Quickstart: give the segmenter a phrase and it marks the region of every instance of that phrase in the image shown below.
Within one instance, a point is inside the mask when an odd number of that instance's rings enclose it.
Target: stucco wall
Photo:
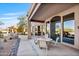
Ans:
[[[74,12],[75,14],[75,40],[74,38],[75,43],[76,44],[72,45],[66,43],[62,43],[72,47],[79,49],[79,28],[78,30],[79,22],[79,4],[75,6],[74,6],[71,8],[59,13],[55,15],[50,15],[52,16],[45,21],[49,21],[53,18],[51,17],[59,16],[63,16]]]

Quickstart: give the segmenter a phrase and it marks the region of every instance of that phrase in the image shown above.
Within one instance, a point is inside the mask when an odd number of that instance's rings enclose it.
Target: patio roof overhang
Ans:
[[[39,3],[35,3],[34,5],[33,3],[31,10],[30,8],[30,12],[28,16],[30,21],[35,22],[39,22],[44,23],[45,21],[46,20],[53,15],[54,15],[68,9],[76,5],[77,4],[71,3],[67,3],[69,4],[63,3],[41,3],[43,4]]]

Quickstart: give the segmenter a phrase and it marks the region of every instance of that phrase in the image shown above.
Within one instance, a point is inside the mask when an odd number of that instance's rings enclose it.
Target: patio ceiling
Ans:
[[[67,9],[72,7],[73,6],[77,4],[70,3],[66,4],[68,3],[62,3],[64,4],[58,3],[42,3],[36,11],[30,20],[32,21],[39,22],[43,22],[47,19],[53,15],[54,15]]]

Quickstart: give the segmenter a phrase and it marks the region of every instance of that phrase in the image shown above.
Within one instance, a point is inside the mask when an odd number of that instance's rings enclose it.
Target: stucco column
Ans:
[[[61,15],[61,36],[60,34],[61,44],[63,41],[63,29],[64,31],[63,26],[63,17]]]
[[[44,24],[45,34],[47,34],[47,28],[46,21]]]
[[[28,33],[28,39],[31,39],[31,23],[28,19],[28,31],[27,29]]]
[[[43,25],[41,25],[41,36],[43,36]]]
[[[37,26],[34,26],[32,27],[33,31],[33,36],[35,36],[35,27]]]

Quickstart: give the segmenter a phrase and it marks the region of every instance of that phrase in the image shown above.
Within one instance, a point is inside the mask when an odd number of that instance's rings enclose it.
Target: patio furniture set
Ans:
[[[48,38],[48,35],[43,36],[45,37],[41,37],[37,38],[34,40],[37,45],[38,45],[40,49],[46,48],[48,51],[52,46],[56,46],[58,42],[59,38],[60,37],[57,37],[55,42],[52,42],[54,41],[50,38]]]

